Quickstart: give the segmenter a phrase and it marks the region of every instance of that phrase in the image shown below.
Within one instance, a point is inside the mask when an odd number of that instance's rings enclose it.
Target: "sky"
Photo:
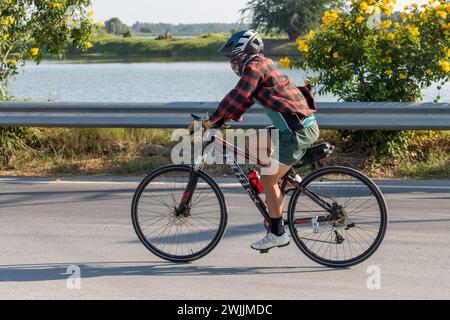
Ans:
[[[95,18],[97,21],[106,20],[112,17],[118,17],[127,24],[130,25],[137,21],[144,22],[152,22],[185,23],[227,22],[233,23],[240,19],[240,15],[239,10],[246,6],[247,0],[93,0],[93,9],[95,12]],[[428,2],[425,0],[418,0],[414,1],[406,0],[397,0],[396,10],[400,10],[407,4],[415,3],[422,4]]]

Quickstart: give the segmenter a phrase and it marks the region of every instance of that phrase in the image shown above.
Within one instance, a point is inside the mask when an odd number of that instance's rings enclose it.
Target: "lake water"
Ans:
[[[113,63],[75,63],[47,62],[37,66],[29,63],[17,77],[12,87],[14,96],[23,99],[31,99],[35,101],[43,101],[47,100],[58,101],[102,102],[160,102],[183,101],[219,101],[237,82],[238,78],[231,70],[227,62],[177,62]],[[298,85],[303,85],[304,73],[297,70],[284,70]],[[424,101],[433,101],[437,91],[435,87],[425,90]],[[442,101],[450,102],[450,86],[448,83],[441,91]],[[336,101],[336,97],[330,96],[317,97],[317,101]]]

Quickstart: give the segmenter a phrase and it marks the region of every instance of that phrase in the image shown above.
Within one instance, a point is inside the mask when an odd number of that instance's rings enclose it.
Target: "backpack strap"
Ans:
[[[314,95],[311,87],[310,84],[306,84],[308,85],[297,87],[303,95],[305,97],[307,104],[310,109],[317,110],[317,108],[316,104],[314,100]]]

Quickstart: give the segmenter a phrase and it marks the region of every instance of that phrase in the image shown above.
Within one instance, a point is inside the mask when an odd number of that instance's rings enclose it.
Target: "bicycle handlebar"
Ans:
[[[222,119],[215,123],[213,128],[206,128],[209,129],[220,129],[224,127],[228,127],[228,123],[225,122],[223,118]],[[202,122],[208,119],[209,118],[202,117],[201,115],[193,113],[191,116],[195,121],[202,121]]]

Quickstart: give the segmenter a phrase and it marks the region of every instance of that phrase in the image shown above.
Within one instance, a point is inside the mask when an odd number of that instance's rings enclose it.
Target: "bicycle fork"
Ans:
[[[189,177],[189,181],[186,187],[181,200],[179,204],[175,209],[175,214],[177,217],[181,215],[188,216],[190,215],[190,206],[193,194],[197,186],[198,180],[198,176],[196,171],[194,167],[191,170]]]

